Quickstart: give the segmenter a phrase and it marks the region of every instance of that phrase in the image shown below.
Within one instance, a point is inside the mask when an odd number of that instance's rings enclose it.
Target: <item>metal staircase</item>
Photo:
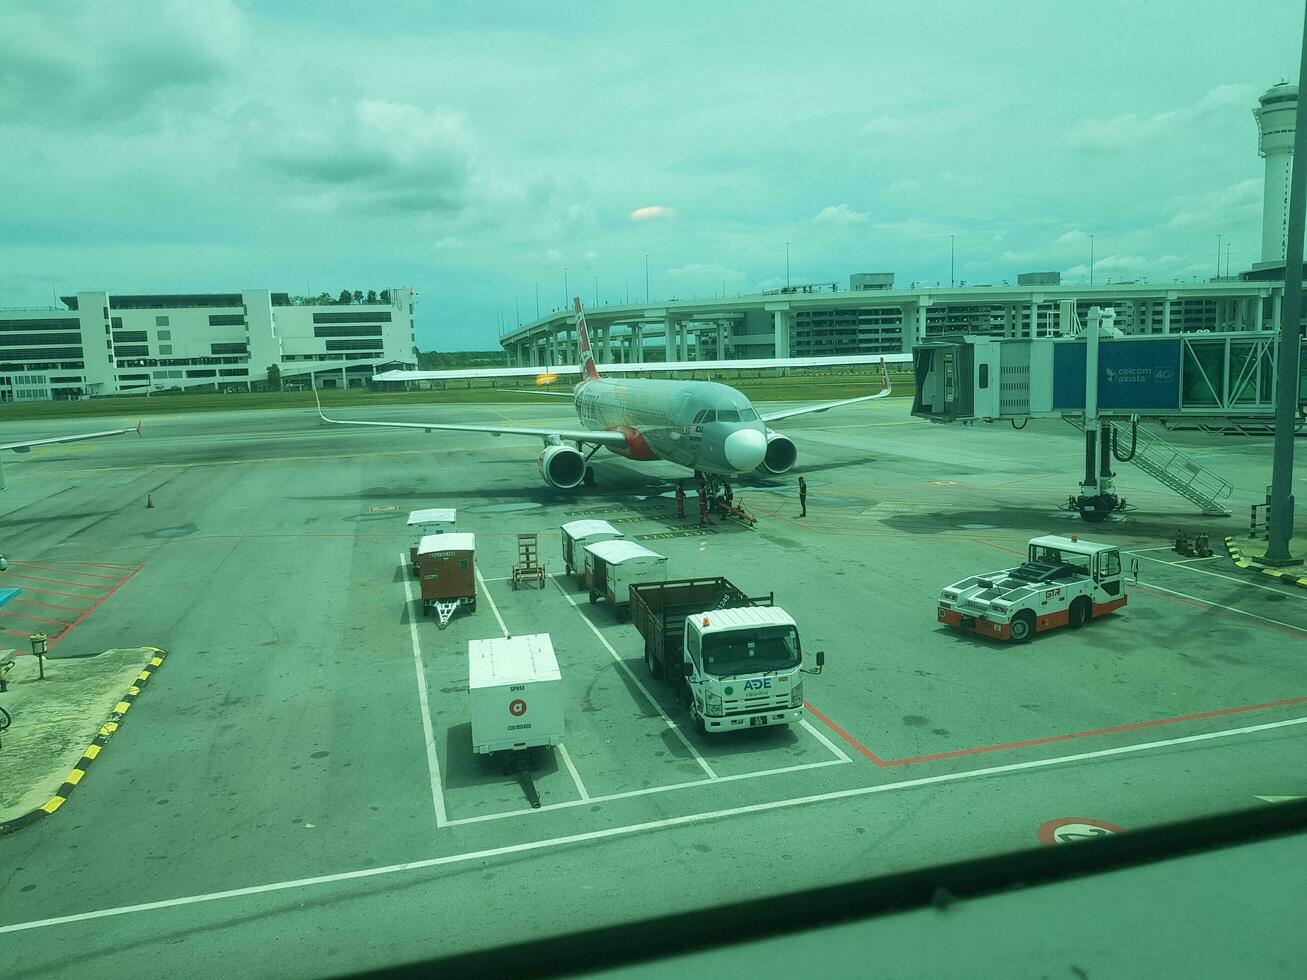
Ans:
[[[1230,516],[1231,511],[1219,502],[1231,495],[1234,486],[1218,474],[1194,461],[1176,448],[1138,427],[1135,454],[1129,462],[1179,495],[1197,505],[1207,516]],[[1065,420],[1075,428],[1083,432],[1085,427],[1083,416],[1064,416]]]

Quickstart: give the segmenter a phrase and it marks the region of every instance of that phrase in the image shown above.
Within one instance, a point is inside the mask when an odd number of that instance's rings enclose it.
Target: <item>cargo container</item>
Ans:
[[[564,732],[563,696],[560,673],[549,634],[535,634],[474,640],[468,644],[470,709],[473,750],[478,754],[560,745]]]
[[[418,575],[417,553],[422,540],[426,536],[454,531],[456,521],[456,510],[451,508],[434,508],[413,511],[408,515],[407,525],[409,536],[409,554],[410,568],[413,575]]]
[[[633,542],[623,540],[607,540],[585,546],[585,584],[588,588],[590,602],[594,603],[604,597],[613,605],[618,622],[624,622],[628,615],[630,586],[637,583],[664,581],[667,577],[667,558]]]
[[[568,522],[561,526],[562,551],[566,574],[575,574],[583,580],[585,563],[583,549],[586,545],[600,541],[623,538],[624,534],[606,521],[590,519]]]
[[[417,557],[423,610],[424,615],[429,615],[434,606],[440,615],[441,625],[445,625],[456,608],[461,605],[474,613],[476,606],[475,552],[475,537],[472,533],[458,532],[425,536],[419,545]]]

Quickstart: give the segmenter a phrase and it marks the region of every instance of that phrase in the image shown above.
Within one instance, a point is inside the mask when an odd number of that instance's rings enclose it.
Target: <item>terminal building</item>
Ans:
[[[364,304],[296,305],[288,294],[256,288],[232,293],[122,295],[91,291],[61,297],[64,309],[0,310],[0,402],[60,399],[177,389],[246,390],[268,384],[269,367],[277,367],[282,383],[308,384],[315,374],[320,386],[363,387],[376,371],[416,367],[416,352],[410,289],[383,290],[377,303]]]

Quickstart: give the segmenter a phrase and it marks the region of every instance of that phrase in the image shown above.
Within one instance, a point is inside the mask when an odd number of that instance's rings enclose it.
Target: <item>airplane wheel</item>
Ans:
[[[593,487],[596,481],[593,469],[589,465],[585,469],[582,482],[584,486]]]

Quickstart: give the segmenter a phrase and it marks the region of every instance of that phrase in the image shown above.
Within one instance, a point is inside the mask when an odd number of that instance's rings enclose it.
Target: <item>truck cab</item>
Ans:
[[[713,610],[687,616],[684,623],[684,675],[691,712],[708,732],[796,723],[803,716],[802,651],[798,629],[792,617],[779,607],[746,606],[737,608]]]
[[[1074,629],[1127,604],[1128,596],[1123,577],[1120,551],[1116,546],[1080,540],[1077,536],[1066,537],[1047,535],[1029,540],[1026,561],[1018,566],[967,578],[942,589],[938,603],[937,622],[998,639],[1026,642],[1037,632],[1068,626]]]

